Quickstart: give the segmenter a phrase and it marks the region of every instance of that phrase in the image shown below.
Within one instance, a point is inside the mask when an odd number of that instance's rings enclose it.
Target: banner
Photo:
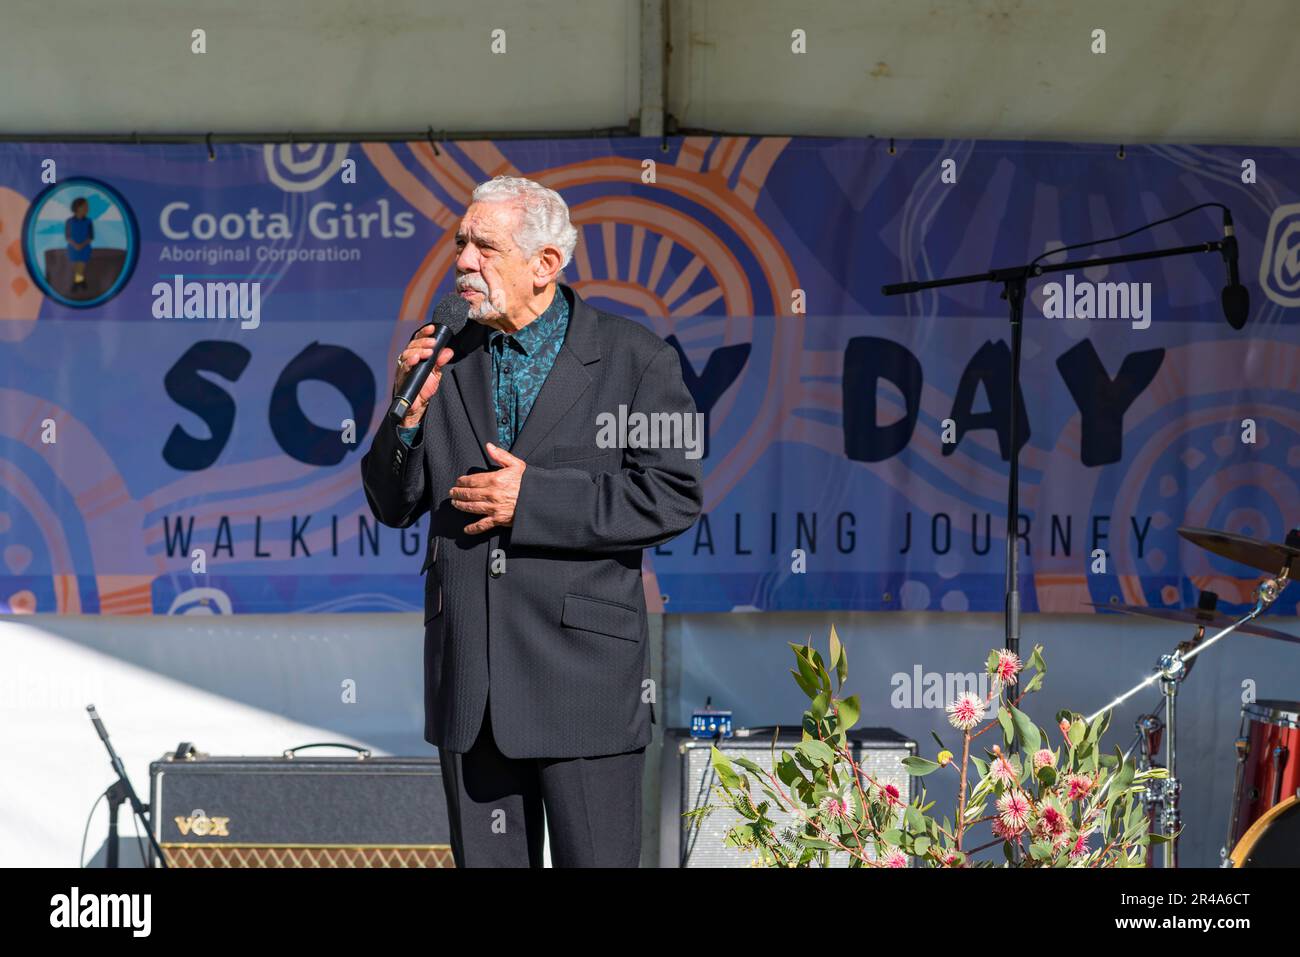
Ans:
[[[1252,308],[1244,330],[1229,328],[1218,303],[1226,266],[1217,253],[1096,267],[1034,279],[1025,306],[1021,429],[1022,595],[1025,611],[1087,611],[1086,601],[1192,607],[1201,588],[1234,605],[1248,601],[1257,574],[1181,542],[1179,525],[1208,526],[1279,542],[1300,520],[1300,333],[1300,152],[1265,148],[1128,147],[1058,144],[690,137],[648,139],[257,146],[192,146],[0,145],[0,612],[155,614],[419,610],[421,562],[428,518],[405,531],[378,525],[361,492],[359,463],[384,415],[395,354],[453,280],[454,232],[475,184],[503,172],[535,178],[564,195],[581,238],[565,277],[589,303],[641,321],[680,351],[688,384],[706,421],[704,513],[693,529],[645,555],[650,606],[667,612],[790,609],[1001,610],[1011,387],[1007,307],[993,283],[885,298],[881,285],[1017,265],[1060,245],[1112,237],[1210,200],[1232,206]],[[1220,211],[1211,207],[1124,239],[1069,254],[1093,258],[1213,240],[1223,235]],[[1285,592],[1278,608],[1294,614],[1297,595]]]

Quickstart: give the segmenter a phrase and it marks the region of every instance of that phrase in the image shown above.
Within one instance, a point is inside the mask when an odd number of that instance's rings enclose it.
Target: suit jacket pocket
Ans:
[[[436,561],[439,549],[439,545],[440,539],[435,535],[426,550],[426,555],[423,563],[420,569],[420,573],[424,574]]]
[[[424,585],[425,622],[428,623],[443,612],[443,591],[441,577],[437,564],[435,564],[428,568]]]
[[[566,593],[564,601],[561,622],[563,626],[588,631],[635,642],[640,640],[641,616],[637,609],[623,604],[606,600]]]
[[[553,448],[551,455],[551,464],[556,467],[610,456],[610,452],[617,452],[622,451],[617,449],[601,449],[591,445],[558,445]]]
[[[439,616],[442,612],[443,595],[441,585],[436,585],[430,589],[426,584],[425,601],[425,622],[426,624]]]

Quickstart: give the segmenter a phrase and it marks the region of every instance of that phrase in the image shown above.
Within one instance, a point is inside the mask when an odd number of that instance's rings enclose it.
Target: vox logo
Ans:
[[[178,816],[174,818],[178,828],[183,836],[193,835],[198,837],[209,836],[230,836],[228,828],[229,817],[192,816]]]

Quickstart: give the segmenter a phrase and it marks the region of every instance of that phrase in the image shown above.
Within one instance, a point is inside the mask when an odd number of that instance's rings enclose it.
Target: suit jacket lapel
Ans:
[[[595,312],[572,289],[561,284],[557,286],[557,294],[565,294],[570,303],[570,318],[564,342],[529,414],[511,450],[511,454],[525,460],[535,451],[566,415],[591,384],[592,376],[585,366],[600,360],[597,344]],[[590,425],[594,435],[596,425],[594,421]]]
[[[494,420],[494,400],[491,382],[491,359],[486,347],[487,328],[476,323],[466,344],[468,351],[452,364],[452,376],[478,442],[478,449],[485,465],[495,466],[488,458],[484,445],[488,442],[497,443],[497,432]]]

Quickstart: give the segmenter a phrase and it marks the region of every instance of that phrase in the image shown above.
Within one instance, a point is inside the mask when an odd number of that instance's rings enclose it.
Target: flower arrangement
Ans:
[[[924,791],[905,805],[896,786],[876,780],[854,761],[847,735],[861,713],[857,696],[839,697],[848,675],[846,652],[832,626],[828,650],[836,682],[813,644],[790,644],[796,658],[795,681],[811,701],[802,718],[802,738],[792,751],[773,752],[770,771],[745,758],[729,759],[714,746],[710,761],[720,783],[714,790],[722,801],[686,813],[693,824],[720,807],[729,807],[744,820],[726,833],[726,845],[758,854],[756,864],[781,867],[828,866],[833,852],[847,854],[849,867],[907,867],[911,862],[934,867],[994,866],[1000,863],[1030,867],[1143,867],[1149,846],[1167,839],[1151,831],[1141,798],[1147,781],[1167,775],[1162,768],[1140,771],[1118,751],[1103,754],[1100,741],[1111,717],[1108,711],[1089,723],[1079,714],[1063,711],[1055,715],[1056,747],[1021,707],[1025,697],[1041,689],[1046,670],[1041,645],[1034,648],[1027,664],[1006,649],[991,651],[986,662],[988,694],[961,693],[945,708],[950,726],[961,734],[960,761],[932,731],[938,750],[935,760],[910,755],[901,762],[915,778],[947,772],[959,775],[956,814],[936,821]],[[782,826],[773,816],[792,818],[793,824]],[[987,849],[991,853],[978,861],[973,856]],[[1001,844],[1001,862],[991,849]],[[972,836],[987,826],[985,839]]]

